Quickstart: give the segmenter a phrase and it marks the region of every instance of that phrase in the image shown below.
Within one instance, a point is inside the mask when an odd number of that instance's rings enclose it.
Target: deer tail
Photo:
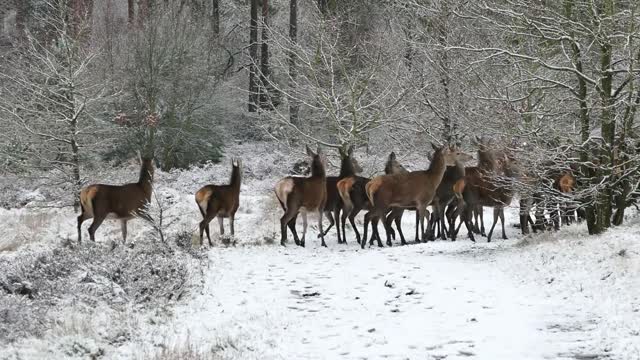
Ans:
[[[93,216],[93,200],[98,190],[98,187],[94,185],[85,188],[81,190],[80,195],[80,202],[82,209],[83,213]]]
[[[209,201],[213,192],[212,191],[212,190],[207,187],[202,187],[195,195],[195,200],[201,213],[203,217],[205,217],[207,212],[208,206]]]
[[[463,178],[456,181],[453,186],[454,196],[455,194],[456,198],[461,199],[463,198],[463,192],[466,185],[465,182],[464,178]]]
[[[381,185],[381,180],[378,178],[374,178],[374,179],[368,182],[365,186],[365,190],[368,198],[372,206],[375,206],[374,201],[374,196],[377,191]]]
[[[350,192],[352,188],[355,181],[355,177],[348,177],[341,180],[337,182],[337,188],[339,195],[343,202],[345,208],[351,209],[353,206],[350,196]]]
[[[288,195],[293,191],[294,183],[293,179],[289,177],[281,179],[277,182],[274,191],[278,200],[285,211],[287,210],[287,203]]]

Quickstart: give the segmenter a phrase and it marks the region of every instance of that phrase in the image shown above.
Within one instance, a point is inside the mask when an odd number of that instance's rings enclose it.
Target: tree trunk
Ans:
[[[328,0],[318,0],[318,7],[321,13],[321,14],[326,15],[327,11]]]
[[[219,7],[219,0],[212,0],[212,4],[211,21],[212,28],[215,35],[219,35],[220,29]]]
[[[127,10],[128,18],[128,22],[129,26],[133,25],[135,15],[134,8],[134,0],[128,0]]]
[[[85,38],[89,36],[91,31],[91,26],[93,7],[93,0],[72,0],[72,13],[71,28],[73,32],[73,38]]]
[[[249,70],[249,97],[248,112],[257,112],[258,97],[257,78],[257,63],[258,61],[257,57],[258,47],[258,10],[257,12],[258,4],[258,0],[251,0],[250,17],[250,37],[249,54],[251,63]]]
[[[142,27],[144,23],[148,17],[151,9],[151,5],[150,0],[138,0],[138,19],[137,17],[139,27]]]
[[[443,133],[445,141],[449,144],[457,144],[457,126],[452,119],[450,85],[451,80],[450,73],[450,65],[448,55],[446,48],[448,44],[448,25],[449,11],[446,0],[442,6],[440,19],[439,20],[437,35],[440,48],[438,51],[438,58],[440,74],[440,82],[443,88],[443,105],[442,109]]]
[[[270,97],[271,91],[270,92],[271,87],[269,83],[270,79],[269,52],[268,45],[269,31],[268,27],[269,15],[269,0],[262,0],[262,26],[261,53],[260,90],[259,88],[260,96],[260,108],[271,110],[272,106]]]
[[[298,121],[299,105],[295,96],[297,77],[297,72],[295,54],[293,50],[289,54],[289,58],[290,94],[294,95],[289,98],[289,119],[291,124],[298,125]],[[290,37],[292,49],[297,45],[297,0],[290,0],[289,38]]]

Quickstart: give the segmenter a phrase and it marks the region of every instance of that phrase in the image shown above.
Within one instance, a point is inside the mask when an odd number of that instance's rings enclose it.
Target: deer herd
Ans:
[[[407,244],[401,225],[402,216],[406,210],[415,211],[415,242],[425,242],[437,238],[455,240],[462,225],[466,228],[469,239],[475,242],[475,235],[480,234],[490,242],[497,223],[501,223],[502,238],[506,239],[504,208],[510,205],[515,193],[514,181],[534,181],[521,168],[510,149],[500,149],[481,138],[476,137],[473,142],[477,147],[477,166],[465,166],[473,157],[454,146],[434,146],[428,170],[409,171],[399,163],[394,152],[389,155],[383,174],[370,179],[360,176],[362,169],[353,155],[353,147],[339,150],[341,166],[338,176],[327,176],[325,158],[319,146],[315,152],[307,146],[305,151],[310,158],[310,176],[288,176],[277,181],[274,188],[275,195],[283,211],[280,221],[281,245],[287,244],[287,232],[290,231],[296,245],[305,246],[308,212],[317,213],[319,236],[322,246],[326,246],[325,237],[332,227],[336,227],[338,243],[346,243],[346,220],[348,219],[360,248],[366,247],[369,224],[371,228],[370,246],[377,242],[378,247],[384,247],[377,225],[384,225],[386,245],[391,246],[397,232],[402,245]],[[141,159],[141,168],[138,182],[119,186],[99,184],[88,186],[80,191],[81,214],[77,218],[78,242],[82,239],[81,226],[86,219],[94,219],[88,230],[91,240],[95,241],[95,232],[107,217],[120,219],[123,242],[127,236],[127,222],[135,217],[153,221],[147,211],[153,191],[154,166],[151,158]],[[199,224],[199,239],[202,246],[204,232],[212,247],[209,224],[214,218],[218,218],[220,235],[224,235],[223,219],[227,217],[233,237],[235,215],[240,203],[240,189],[242,178],[242,160],[233,158],[230,183],[225,185],[206,185],[195,192],[195,201],[202,218]],[[520,226],[523,234],[528,234],[530,224],[534,232],[543,229],[550,223],[557,229],[561,220],[568,224],[575,220],[576,208],[569,203],[541,206],[543,195],[535,193],[530,195],[520,194]],[[552,178],[554,189],[566,195],[574,190],[576,183],[571,171],[565,171]],[[485,207],[493,208],[493,222],[486,236],[482,214]],[[354,218],[365,209],[363,235],[358,230]],[[302,237],[298,235],[295,225],[299,214],[302,218]],[[330,225],[323,231],[323,219],[326,215]],[[545,209],[552,219],[548,222],[544,214]],[[535,222],[530,213],[535,206]]]

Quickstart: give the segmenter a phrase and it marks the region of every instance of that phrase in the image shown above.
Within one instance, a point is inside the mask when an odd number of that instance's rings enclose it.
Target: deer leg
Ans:
[[[506,235],[505,228],[505,220],[504,211],[504,207],[501,206],[499,211],[499,215],[501,223],[502,229],[502,237],[505,241],[506,240],[508,239]]]
[[[83,210],[81,214],[78,216],[77,221],[78,243],[79,242],[80,244],[82,240],[81,229],[82,223],[90,217],[86,216],[84,210]]]
[[[421,228],[424,229],[425,212],[426,213],[427,212],[426,207],[421,204],[418,204],[416,208],[418,216],[419,216],[419,220]],[[424,232],[422,232],[422,241],[425,242],[427,241],[426,237]]]
[[[356,236],[356,239],[359,245],[361,242],[362,241],[366,241],[366,235],[364,238],[365,240],[362,240],[362,239],[355,223],[355,217],[357,213],[357,212],[353,211],[349,214],[348,218],[354,232]],[[365,226],[365,230],[366,232],[366,228]],[[359,212],[360,210],[357,211]]]
[[[95,214],[94,215],[93,221],[88,230],[89,231],[90,239],[95,242],[95,233],[98,228],[102,223],[106,217],[106,215],[103,215],[99,216]]]
[[[346,245],[346,239],[344,239],[341,233],[340,220],[340,207],[336,206],[333,211],[333,217],[335,221],[336,231],[337,231],[338,243],[340,244],[345,243]]]
[[[390,215],[387,216],[387,220],[386,221],[389,226],[388,227],[390,235],[392,240],[396,240],[396,236],[395,232],[391,226],[392,223],[395,223],[397,228],[400,233],[401,231],[401,222],[404,210],[399,208],[396,208],[391,210]]]
[[[323,234],[322,227],[323,226],[322,223],[323,212],[321,209],[319,212],[319,216],[318,223],[320,234]],[[325,235],[321,236],[321,246],[326,247],[328,247],[327,246],[324,239],[324,236]]]
[[[438,217],[440,229],[441,233],[440,233],[442,241],[443,240],[447,240],[447,233],[446,218],[445,214],[446,204],[443,206],[439,206],[438,209]]]
[[[381,242],[381,237],[379,233],[378,228],[379,218],[372,216],[372,220],[371,224],[372,228],[372,233],[369,245],[373,247],[374,241],[377,241],[379,247],[383,247],[383,246]]]
[[[480,224],[480,233],[482,236],[486,236],[484,222],[484,213],[483,206],[478,206],[478,213]]]
[[[288,225],[291,229],[291,225],[290,223],[296,216],[297,208],[295,211],[290,208],[288,208],[283,215],[280,220],[281,224],[281,246],[285,246],[286,241],[287,237],[287,227]],[[296,244],[296,245],[300,245],[299,240]],[[294,230],[295,228],[295,221],[293,224]]]
[[[367,241],[367,234],[369,225],[371,221],[370,215],[371,213],[370,211],[365,214],[364,218],[364,222],[363,237],[360,241],[361,249],[364,249]],[[373,228],[372,230],[372,237],[370,242],[370,246],[373,241]],[[350,219],[351,221],[351,217],[350,215]],[[353,222],[352,225],[353,227]],[[355,225],[354,228],[355,230]]]
[[[230,227],[231,236],[233,237],[235,235],[234,226],[234,215],[230,215],[229,219]]]
[[[220,237],[224,236],[224,231],[223,218],[222,216],[218,216],[219,230]]]
[[[127,233],[127,221],[126,219],[122,219],[121,222],[121,229],[123,241],[123,245],[124,244],[126,243]]]
[[[402,214],[401,212],[400,215],[400,216],[395,217],[394,220],[396,227],[398,231],[399,237],[400,235],[401,243],[402,245],[406,245],[407,243],[403,234],[401,226]]]
[[[347,219],[350,215],[353,210],[353,207],[350,208],[345,205],[342,210],[340,218],[341,224],[341,229],[343,242],[347,243],[346,242],[346,228],[345,230],[346,225],[346,221]]]
[[[491,237],[498,220],[499,216],[499,207],[494,207],[493,212],[493,216],[494,220],[488,235],[487,238],[487,242],[489,242],[491,241]]]
[[[300,246],[305,247],[306,231],[307,233],[308,224],[307,211],[305,210],[306,211],[301,211],[301,214],[303,222],[303,230],[302,237],[300,242]]]
[[[295,215],[287,224],[287,226],[290,230],[291,231],[294,238],[294,241],[296,245],[299,245],[299,237],[296,230],[295,226],[297,221],[297,215]]]
[[[326,236],[329,231],[334,225],[335,223],[331,211],[323,211],[323,214],[325,214],[330,222],[330,224],[328,228],[325,231],[318,234],[318,238],[322,237],[321,236],[320,234],[322,234],[322,236]]]
[[[206,231],[207,236],[208,240],[210,246],[212,246],[212,242],[211,240],[209,228],[209,224],[217,214],[218,210],[216,209],[211,209],[211,211],[208,211],[205,216],[203,220],[201,221],[199,225],[200,235],[200,244],[202,247],[203,243],[203,233]]]
[[[455,223],[456,219],[460,214],[461,211],[457,210],[461,207],[452,203],[447,207],[445,214],[445,216],[449,224],[449,236],[453,239],[451,240],[455,240]]]

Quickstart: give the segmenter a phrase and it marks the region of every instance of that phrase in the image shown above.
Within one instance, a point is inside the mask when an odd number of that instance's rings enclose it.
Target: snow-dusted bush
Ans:
[[[134,245],[114,245],[91,244],[72,247],[68,242],[40,251],[26,250],[11,257],[0,258],[0,339],[0,343],[12,342],[23,338],[40,337],[58,322],[58,311],[71,308],[91,314],[94,309],[104,307],[119,312],[126,311],[130,308],[145,309],[172,303],[181,300],[189,290],[194,276],[191,272],[190,263],[204,260],[206,255],[194,250],[187,252],[169,242],[165,243],[140,241]]]

